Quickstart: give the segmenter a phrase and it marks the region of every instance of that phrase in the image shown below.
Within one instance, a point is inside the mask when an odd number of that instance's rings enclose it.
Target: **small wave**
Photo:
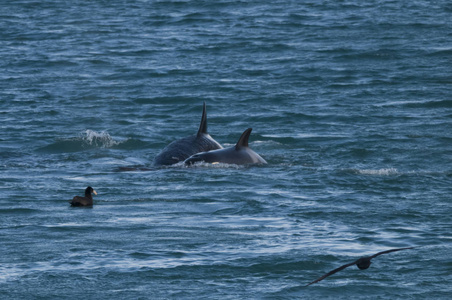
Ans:
[[[105,131],[98,132],[91,130],[87,130],[80,133],[78,137],[58,140],[52,144],[39,148],[38,151],[53,153],[76,152],[92,149],[101,148],[110,148],[117,145],[121,143],[116,141]]]
[[[452,54],[452,48],[448,47],[443,47],[445,48],[439,48],[431,49],[431,52],[427,55],[432,56],[448,56]]]
[[[437,176],[441,177],[446,176],[451,176],[451,172],[446,170],[441,171],[435,170],[436,171],[426,170],[419,170],[405,171],[401,171],[395,168],[384,168],[380,169],[347,169],[343,171],[354,174],[364,175],[387,176],[401,175],[404,176]]]
[[[30,214],[39,212],[40,211],[36,209],[26,208],[3,208],[1,209],[0,210],[0,214],[8,214],[6,215],[13,214]]]
[[[408,107],[421,108],[451,108],[452,106],[452,100],[446,99],[444,100],[435,100],[417,103],[408,103],[407,105]]]
[[[411,100],[407,101],[395,101],[397,102],[392,101],[380,104],[375,104],[375,106],[388,107],[395,107],[400,106],[410,108],[451,108],[452,106],[452,100],[444,99],[446,100],[442,100],[420,101],[415,101]]]
[[[356,173],[364,175],[371,175],[386,176],[395,175],[399,174],[398,170],[394,168],[384,168],[382,169],[375,169],[377,170],[372,169],[354,170]]]

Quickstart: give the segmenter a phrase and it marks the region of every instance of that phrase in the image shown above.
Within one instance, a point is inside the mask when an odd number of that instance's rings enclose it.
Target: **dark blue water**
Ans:
[[[317,299],[321,298],[448,299],[452,296],[452,78],[452,6],[449,1],[276,1],[265,3],[261,1],[22,1],[0,1],[0,294],[2,299]],[[248,167],[229,165],[153,168],[151,163],[156,154],[170,142],[197,132],[204,100],[207,104],[209,133],[224,146],[233,146],[246,128],[253,127],[249,145],[269,163],[265,166]],[[303,286],[338,266],[387,249],[413,246],[417,248],[378,256],[367,271],[352,266],[309,287]],[[68,201],[81,194],[89,184],[99,192],[91,209],[70,208]]]

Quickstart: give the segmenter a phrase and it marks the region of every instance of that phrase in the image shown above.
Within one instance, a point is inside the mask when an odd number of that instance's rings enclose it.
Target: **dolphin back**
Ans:
[[[267,164],[267,162],[258,154],[250,148],[249,149],[248,142],[249,138],[252,128],[249,128],[243,132],[236,145],[232,147],[210,151],[208,152],[198,153],[189,157],[189,158],[185,160],[185,165],[190,165],[197,162],[216,163],[235,164],[239,165],[254,164]]]
[[[195,135],[183,138],[175,141],[171,143],[167,146],[156,156],[152,165],[157,166],[171,165],[185,160],[192,155],[201,152],[209,151],[223,148],[222,146],[207,134],[203,134],[199,135]]]
[[[203,106],[203,110],[200,125],[197,134],[174,141],[168,145],[154,158],[153,165],[156,166],[172,165],[185,160],[192,155],[197,153],[219,149],[223,148],[220,144],[213,139],[207,132],[207,121],[206,104],[204,101]]]

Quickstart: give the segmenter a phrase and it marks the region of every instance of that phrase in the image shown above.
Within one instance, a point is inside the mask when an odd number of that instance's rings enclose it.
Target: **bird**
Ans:
[[[72,206],[92,206],[93,204],[93,199],[92,194],[97,195],[97,192],[90,186],[88,186],[85,190],[85,195],[84,197],[76,196],[69,202],[71,205]]]
[[[371,256],[366,256],[362,257],[351,263],[347,264],[344,265],[333,270],[313,281],[306,285],[307,286],[311,285],[320,281],[331,275],[344,269],[348,267],[356,264],[359,269],[362,270],[367,269],[370,267],[371,263],[371,259],[372,259],[380,255],[392,252],[416,248],[414,247],[407,247],[403,248],[400,248],[392,249],[380,252],[377,253]]]

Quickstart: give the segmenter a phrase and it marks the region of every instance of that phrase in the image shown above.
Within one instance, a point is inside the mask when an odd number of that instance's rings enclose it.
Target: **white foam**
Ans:
[[[356,171],[360,174],[367,175],[373,175],[386,176],[399,174],[398,170],[394,168],[384,168],[382,169],[375,169],[377,170],[369,169],[358,170]]]
[[[201,161],[202,162],[197,162],[189,166],[188,166],[184,164],[184,167],[189,168],[195,168],[199,167],[206,168],[227,168],[238,169],[246,167],[243,165],[232,164],[222,163],[217,163],[219,162],[213,163],[209,163]]]
[[[114,141],[112,137],[105,131],[98,132],[91,130],[87,129],[87,130],[83,132],[82,131],[80,135],[84,142],[88,143],[90,145],[102,148],[108,148],[119,144],[118,142]]]

